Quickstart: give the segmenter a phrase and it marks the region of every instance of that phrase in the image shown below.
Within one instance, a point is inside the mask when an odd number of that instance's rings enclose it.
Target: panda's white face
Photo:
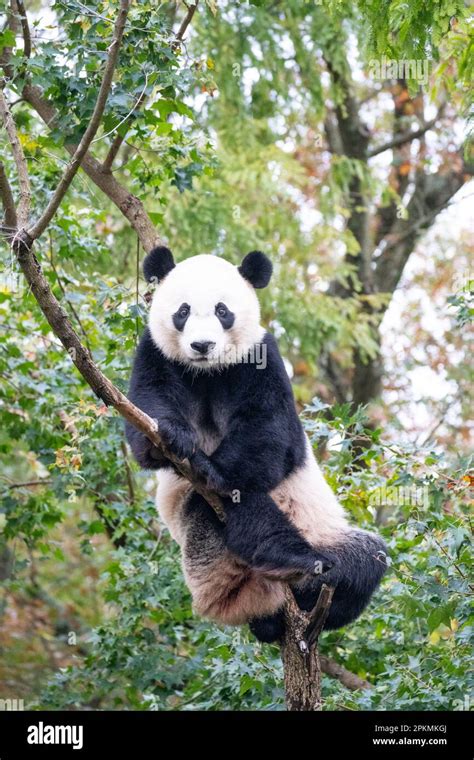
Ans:
[[[158,285],[155,291],[149,317],[149,328],[154,342],[168,358],[202,370],[210,369],[241,361],[255,344],[261,341],[265,331],[260,325],[260,312],[258,300],[253,286],[242,277],[237,267],[218,257],[207,255],[199,255],[185,260],[174,267]]]

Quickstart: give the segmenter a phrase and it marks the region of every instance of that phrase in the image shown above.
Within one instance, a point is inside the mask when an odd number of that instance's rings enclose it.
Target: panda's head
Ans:
[[[208,255],[199,255],[185,260],[176,265],[168,248],[160,247],[152,250],[145,259],[143,267],[146,281],[157,283],[149,316],[149,328],[153,340],[166,357],[197,369],[210,369],[242,361],[256,343],[262,340],[265,331],[260,325],[260,309],[255,289],[266,287],[272,274],[272,263],[263,253],[256,251],[249,253],[238,267],[219,257]]]

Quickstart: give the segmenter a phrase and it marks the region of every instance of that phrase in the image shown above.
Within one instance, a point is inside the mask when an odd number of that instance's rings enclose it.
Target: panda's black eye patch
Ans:
[[[224,329],[230,329],[233,325],[235,319],[235,315],[220,301],[215,308],[215,313],[217,317],[221,323]]]
[[[187,303],[183,303],[172,317],[174,326],[178,331],[182,331],[189,316],[190,312],[190,307]]]

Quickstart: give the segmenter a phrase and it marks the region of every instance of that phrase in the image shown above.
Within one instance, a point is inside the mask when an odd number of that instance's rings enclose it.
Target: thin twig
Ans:
[[[145,70],[145,82],[143,89],[132,107],[126,116],[123,117],[119,123],[104,135],[100,135],[92,140],[92,144],[98,142],[106,137],[108,137],[116,132],[118,128],[122,126],[138,108],[145,98],[146,90],[148,86],[148,75]],[[107,170],[107,166],[109,157],[108,155],[103,164],[104,170]],[[124,138],[117,134],[114,141],[121,137],[121,142]],[[114,159],[117,154],[118,147],[115,152]],[[113,142],[109,152],[112,151]]]
[[[16,127],[2,89],[0,87],[0,116],[7,133],[9,140],[18,175],[20,194],[17,210],[17,215],[18,225],[20,229],[24,228],[28,221],[31,199],[31,192],[27,165],[22,145],[19,139]]]
[[[65,301],[68,305],[83,335],[85,343],[89,351],[91,350],[87,334],[79,315],[73,304],[69,299],[61,278],[54,262],[52,233],[50,229],[49,234],[50,264],[55,275],[58,285],[63,295]]]
[[[125,139],[125,135],[117,134],[113,141],[109,151],[102,165],[104,172],[109,172],[118,153]],[[187,14],[175,38],[173,45],[174,50],[178,45],[182,41],[189,25],[196,11],[199,0],[196,0],[195,5],[189,6]],[[145,71],[146,82],[142,92],[131,110],[111,132],[115,132],[118,128],[130,118],[132,114],[138,110],[146,99],[147,80],[147,76]],[[102,137],[95,139],[102,139]]]
[[[83,158],[81,167],[88,176],[103,193],[114,203],[136,232],[144,249],[148,251],[158,245],[164,245],[162,240],[146,211],[141,200],[117,181],[112,173],[103,171],[102,164],[88,151]],[[25,99],[36,111],[48,127],[53,128],[58,118],[58,113],[54,107],[44,96],[40,88],[28,81],[23,88],[23,95]],[[66,144],[65,148],[72,156],[76,149],[76,145]]]
[[[13,195],[9,181],[5,171],[4,164],[0,162],[0,198],[1,198],[4,210],[4,226],[8,227],[12,230],[16,230],[17,226],[17,218],[15,204]]]
[[[31,487],[39,485],[48,485],[52,483],[52,481],[48,479],[36,479],[38,480],[33,480],[25,482],[18,483],[14,483],[10,485],[8,485],[8,489],[12,490],[14,489]]]

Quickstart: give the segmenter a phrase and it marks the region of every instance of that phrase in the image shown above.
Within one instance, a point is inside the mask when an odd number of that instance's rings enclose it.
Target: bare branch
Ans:
[[[17,217],[14,199],[10,184],[7,177],[3,163],[0,162],[0,198],[1,198],[4,210],[4,226],[13,232],[17,226]]]
[[[347,688],[351,690],[366,689],[371,689],[371,684],[366,680],[361,678],[344,667],[335,661],[323,655],[320,655],[320,663],[322,672],[338,680]]]
[[[49,485],[52,481],[48,479],[38,479],[24,482],[14,483],[7,486],[9,490],[13,490],[19,488],[26,488],[33,487],[39,485]]]
[[[188,27],[192,20],[197,8],[199,0],[195,0],[194,4],[190,4],[186,15],[176,35],[175,39],[178,43],[183,40]]]
[[[102,165],[103,172],[110,172],[111,168],[116,157],[124,141],[124,136],[117,134],[114,139],[107,155]],[[137,104],[138,107],[138,101]]]
[[[24,44],[24,54],[28,59],[31,55],[31,37],[29,25],[27,16],[23,1],[24,0],[15,0],[18,9],[22,31],[23,38]]]
[[[21,143],[18,136],[16,126],[5,98],[2,89],[0,89],[0,117],[7,132],[11,147],[13,156],[17,170],[20,190],[20,198],[18,203],[17,214],[18,225],[21,228],[25,227],[28,221],[31,198],[31,194],[27,164]]]
[[[16,35],[19,29],[17,7],[15,0],[11,0],[10,4],[6,9],[6,13],[7,19],[6,28],[11,30]],[[4,47],[0,53],[0,65],[8,78],[12,78],[14,73],[13,68],[9,63],[12,51],[12,47]]]
[[[381,145],[372,149],[367,152],[367,158],[369,159],[386,151],[396,148],[421,137],[434,126],[439,118],[440,114],[439,111],[435,118],[429,121],[419,129],[403,133],[398,135],[392,139]]]
[[[66,169],[47,207],[37,222],[28,231],[29,237],[33,240],[37,239],[44,231],[53,217],[79,168],[93,138],[99,127],[105,107],[117,62],[118,56],[128,12],[130,0],[121,0],[120,8],[114,28],[113,40],[109,48],[108,56],[102,81],[92,116],[79,144],[75,150],[71,160]]]
[[[323,584],[316,604],[311,612],[309,621],[305,635],[308,646],[310,647],[317,643],[318,639],[326,621],[332,601],[335,588]]]

